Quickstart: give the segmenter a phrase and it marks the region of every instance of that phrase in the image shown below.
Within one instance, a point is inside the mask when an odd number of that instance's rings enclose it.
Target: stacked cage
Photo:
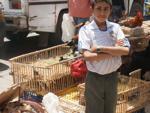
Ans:
[[[82,79],[77,79],[70,76],[70,63],[77,58],[79,57],[77,56],[70,55],[71,51],[70,47],[65,44],[64,44],[56,46],[50,48],[34,52],[33,52],[23,55],[10,59],[11,67],[11,75],[13,75],[13,77],[14,83],[15,83],[23,85],[23,87],[27,89],[43,95],[50,91],[55,93],[56,92],[64,89],[74,85],[82,82],[84,80]],[[69,55],[69,58],[64,59],[60,61],[64,56],[65,55]]]
[[[19,84],[20,84],[22,89],[44,95],[50,91],[58,95],[60,99],[61,103],[61,105],[65,111],[65,113],[84,113],[85,107],[84,88],[84,83],[83,83],[84,79],[80,79],[74,78],[70,75],[71,71],[70,70],[70,63],[74,60],[78,58],[78,57],[71,56],[69,57],[71,58],[60,61],[60,58],[65,55],[69,53],[70,53],[70,47],[66,46],[66,44],[63,44],[46,49],[19,56],[14,58],[10,59],[11,65],[11,73],[13,76],[14,83]],[[137,78],[130,78],[123,76],[119,76],[118,92],[118,96],[117,107],[116,113],[130,113],[135,111],[144,105],[145,105],[148,99],[148,95],[149,85],[145,82]]]
[[[118,98],[117,102],[116,113],[131,113],[138,110],[144,106],[146,103],[147,105],[148,93],[148,88],[149,86],[147,82],[134,78],[129,78],[125,76],[119,76],[118,91]],[[72,103],[77,104],[81,106],[85,106],[85,101],[86,101],[84,97],[85,85],[84,83],[81,84],[76,87],[73,87],[63,91],[59,92],[59,97],[65,101]]]
[[[145,37],[150,34],[150,21],[143,21],[143,22],[142,26],[134,27],[133,28],[128,26],[121,26],[122,29],[124,33],[129,40],[130,42],[132,52],[133,51],[138,51],[136,52],[141,51],[142,51],[147,47],[149,43]]]

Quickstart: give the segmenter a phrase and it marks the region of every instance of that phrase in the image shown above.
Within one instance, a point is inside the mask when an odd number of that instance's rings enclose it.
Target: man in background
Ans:
[[[78,47],[77,48],[78,44],[78,34],[79,30],[81,27],[82,26],[87,22],[88,22],[90,18],[92,15],[92,8],[91,3],[92,5],[93,0],[68,0],[69,14],[72,18],[73,17],[74,24],[75,28],[75,32],[73,37],[71,37],[72,39],[72,41],[67,45],[72,46],[73,50],[74,53],[76,51]]]
[[[126,15],[126,11],[125,7],[124,0],[113,0],[111,1],[112,3],[112,10],[111,14],[109,18],[110,21],[115,22],[119,22],[120,19]]]
[[[73,17],[74,23],[77,28],[76,27],[75,35],[78,34],[79,28],[80,28],[79,26],[87,22],[92,14],[92,10],[91,6],[92,0],[70,0],[68,1],[69,11],[69,15]]]

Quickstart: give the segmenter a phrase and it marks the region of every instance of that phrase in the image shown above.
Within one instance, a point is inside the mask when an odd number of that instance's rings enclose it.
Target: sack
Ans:
[[[84,78],[85,77],[87,73],[87,69],[85,61],[82,59],[79,59],[75,60],[75,61],[71,63],[71,76],[75,78]]]

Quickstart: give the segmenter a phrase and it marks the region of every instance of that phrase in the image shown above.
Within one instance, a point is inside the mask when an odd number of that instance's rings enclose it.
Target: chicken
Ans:
[[[142,13],[139,11],[138,11],[135,17],[132,17],[127,19],[123,22],[121,23],[124,25],[128,27],[132,27],[133,28],[134,27],[141,26],[143,22],[143,18],[144,20]]]

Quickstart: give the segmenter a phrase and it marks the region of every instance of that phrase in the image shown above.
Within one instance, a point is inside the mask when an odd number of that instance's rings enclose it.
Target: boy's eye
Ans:
[[[97,10],[101,11],[102,9],[103,8],[100,7],[96,8]]]
[[[106,7],[105,6],[104,11],[108,11],[109,9],[110,8]]]
[[[109,7],[102,7],[104,8],[100,7],[97,7],[96,10],[101,11],[108,11],[109,9]]]

